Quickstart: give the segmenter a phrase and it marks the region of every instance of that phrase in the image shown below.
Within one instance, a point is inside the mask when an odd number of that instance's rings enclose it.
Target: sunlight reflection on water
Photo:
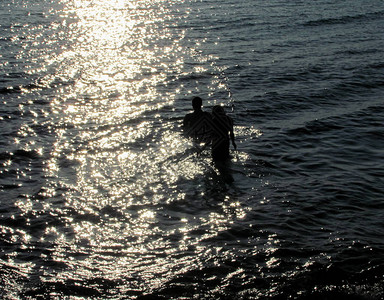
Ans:
[[[1,192],[0,223],[1,246],[0,269],[0,294],[13,299],[38,298],[133,298],[144,295],[167,298],[178,297],[181,291],[192,298],[281,297],[296,298],[305,291],[309,297],[316,291],[345,291],[357,286],[365,286],[374,293],[381,282],[382,242],[380,238],[381,181],[375,180],[382,175],[380,144],[382,118],[381,51],[378,33],[382,14],[377,3],[367,6],[360,0],[351,1],[350,9],[328,1],[284,3],[280,1],[253,1],[143,0],[139,1],[69,0],[5,0],[0,2],[1,115],[0,188]],[[181,134],[182,117],[191,110],[191,98],[198,95],[203,98],[206,112],[217,104],[224,105],[234,119],[238,151],[231,151],[233,159],[225,166],[212,163],[210,151],[187,140]],[[299,6],[303,18],[296,18]],[[371,26],[357,26],[363,21]]]
[[[46,78],[46,82],[59,80],[70,83],[60,88],[52,106],[58,129],[51,160],[46,166],[47,176],[56,178],[58,186],[63,186],[66,205],[58,210],[69,211],[67,234],[63,235],[53,228],[46,234],[57,239],[55,259],[68,265],[54,280],[59,281],[98,278],[129,280],[133,289],[139,288],[147,281],[145,288],[154,288],[179,273],[197,267],[200,261],[211,255],[206,245],[200,245],[201,241],[211,238],[229,227],[234,218],[244,218],[247,212],[239,202],[225,193],[225,187],[215,185],[215,172],[208,155],[203,153],[198,160],[192,144],[184,139],[177,124],[164,115],[173,115],[172,103],[181,87],[164,88],[171,82],[190,74],[208,72],[204,67],[191,65],[192,71],[184,71],[186,53],[198,53],[195,49],[181,44],[186,30],[172,28],[173,18],[182,18],[188,11],[171,10],[173,1],[67,1],[63,21],[69,42],[60,54],[48,63],[58,67],[54,78]],[[210,204],[216,194],[224,202]],[[221,85],[215,75],[211,86]],[[130,290],[130,285],[126,281],[123,289]],[[223,83],[218,89],[227,90]],[[195,58],[199,61],[208,58]]]

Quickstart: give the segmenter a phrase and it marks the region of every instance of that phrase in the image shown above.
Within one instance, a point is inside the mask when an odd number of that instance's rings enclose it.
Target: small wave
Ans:
[[[210,72],[198,73],[192,72],[190,73],[184,73],[176,77],[176,81],[177,80],[180,82],[188,82],[192,80],[196,80],[210,78],[213,74]]]
[[[365,14],[361,14],[353,16],[344,16],[333,18],[327,18],[316,20],[309,21],[303,24],[305,26],[314,26],[331,25],[344,24],[356,22],[364,20],[370,20],[382,17],[384,15],[384,11],[378,11],[380,12],[376,12]]]
[[[370,68],[375,69],[384,69],[384,63],[376,63],[369,65]]]
[[[10,160],[15,161],[20,161],[28,159],[35,159],[39,157],[39,153],[35,150],[26,150],[20,149],[13,152],[7,152],[9,151],[1,152],[0,155],[0,161]]]
[[[12,94],[23,93],[23,91],[27,91],[41,88],[41,86],[34,84],[27,84],[25,85],[20,85],[8,87],[4,87],[0,88],[0,94]]]
[[[320,133],[336,130],[342,129],[343,127],[342,125],[334,124],[334,123],[317,120],[316,120],[309,122],[303,127],[296,128],[288,130],[288,135],[302,136],[303,135],[316,135]]]
[[[2,184],[1,186],[0,184],[0,189],[5,190],[16,189],[22,186],[20,185],[22,184]]]
[[[382,52],[380,49],[374,48],[370,48],[372,49],[348,49],[335,52],[335,54],[340,55],[344,57],[346,55],[361,55],[374,54],[378,54]],[[383,64],[378,64],[380,67],[380,65],[383,66]]]
[[[20,86],[17,86],[13,87],[6,87],[0,88],[0,94],[6,94],[21,93],[21,88]]]

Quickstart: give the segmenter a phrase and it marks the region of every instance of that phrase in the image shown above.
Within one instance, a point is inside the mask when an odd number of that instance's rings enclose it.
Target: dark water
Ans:
[[[326,1],[145,0],[139,1],[1,0],[0,10],[0,296],[8,299],[384,299],[384,61],[384,2],[376,0]],[[191,98],[197,95],[204,99],[204,109],[209,111],[215,103],[223,105],[234,120],[238,147],[224,173],[212,164],[208,147],[200,153],[181,133],[182,117],[191,110]],[[226,183],[227,176],[234,177],[234,183]]]

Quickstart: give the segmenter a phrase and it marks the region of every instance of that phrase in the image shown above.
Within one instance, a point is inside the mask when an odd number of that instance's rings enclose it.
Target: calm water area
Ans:
[[[0,0],[0,299],[384,299],[384,2],[380,0],[294,1],[269,0]],[[196,146],[182,134],[182,120],[192,110],[191,99],[196,96],[203,98],[203,110],[210,112],[214,105],[222,105],[234,121],[237,150],[231,149],[231,159],[222,171],[212,161],[209,147]]]

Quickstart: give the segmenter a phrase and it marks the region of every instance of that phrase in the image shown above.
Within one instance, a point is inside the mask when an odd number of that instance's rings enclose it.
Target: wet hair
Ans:
[[[194,109],[199,108],[202,106],[202,99],[199,97],[194,97],[192,101],[192,105]]]
[[[212,110],[212,114],[216,116],[225,115],[225,112],[223,107],[219,105],[217,105],[213,107]]]

